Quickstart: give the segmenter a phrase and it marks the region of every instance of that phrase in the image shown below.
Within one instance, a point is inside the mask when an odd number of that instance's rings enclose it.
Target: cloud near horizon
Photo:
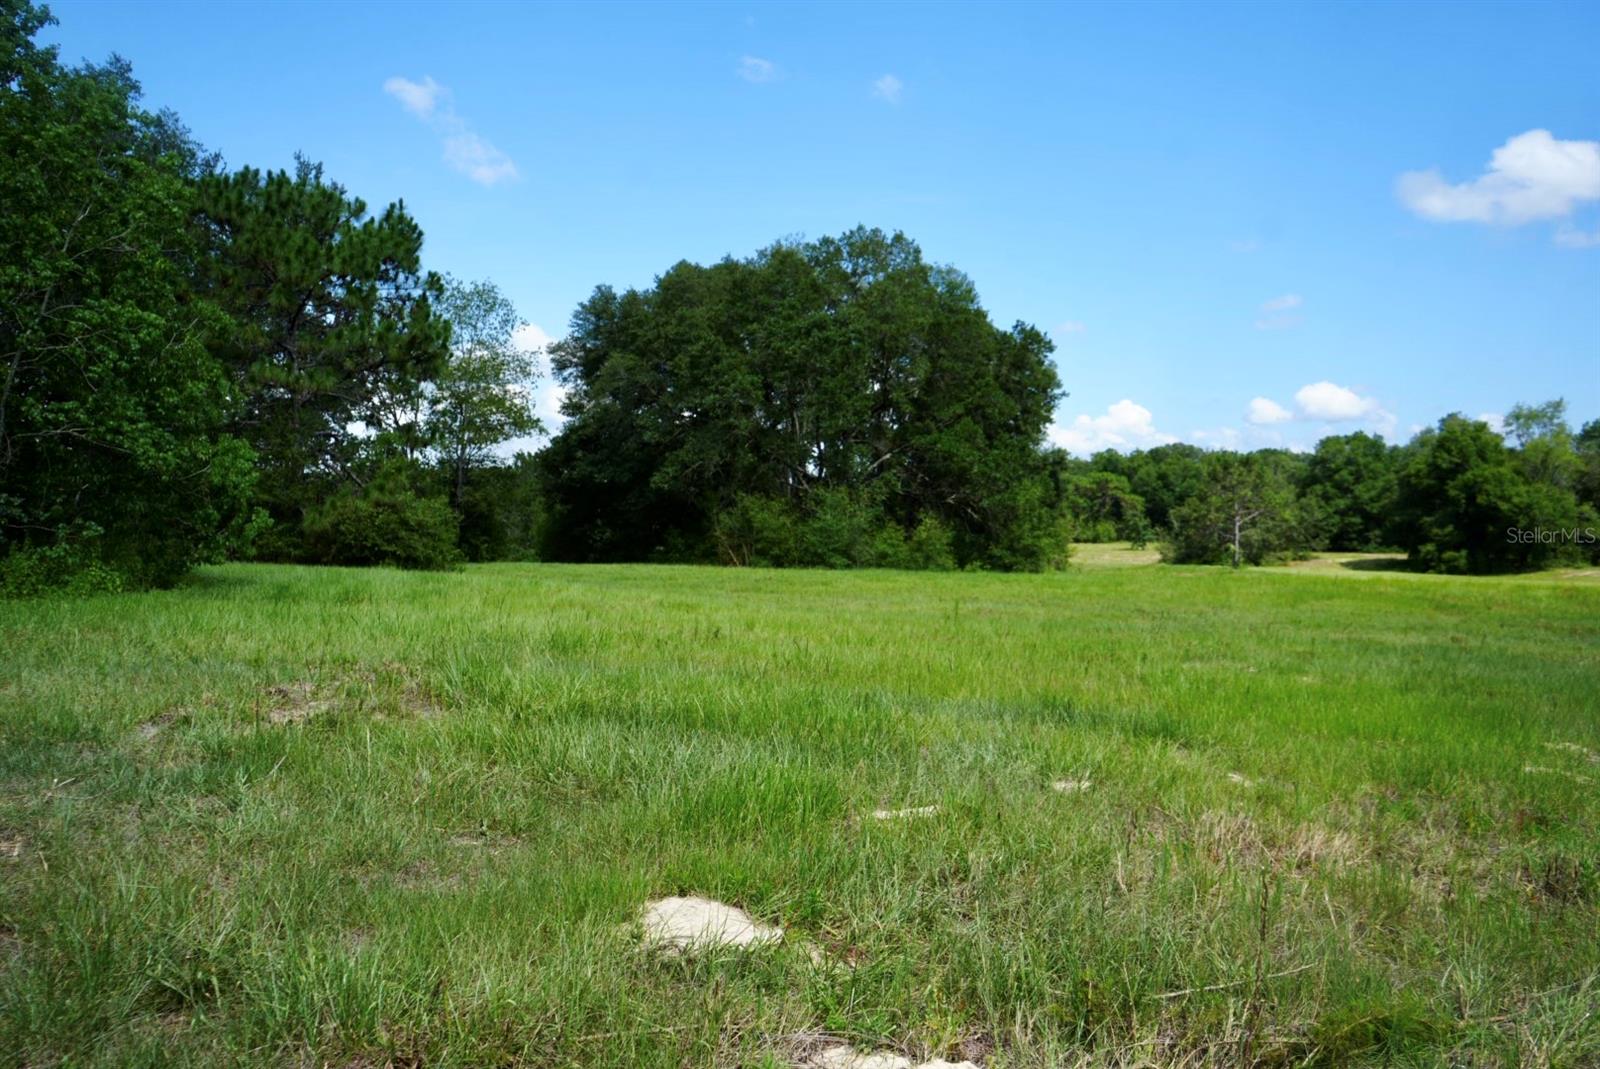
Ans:
[[[383,83],[383,90],[396,99],[406,111],[429,126],[441,139],[444,160],[454,169],[481,185],[488,186],[520,177],[516,166],[505,153],[473,131],[454,109],[449,90],[427,75],[419,83],[396,75]]]
[[[1251,424],[1260,426],[1288,422],[1294,419],[1294,414],[1271,399],[1259,396],[1252,399],[1248,406],[1245,419]]]
[[[1178,441],[1177,437],[1155,428],[1151,411],[1127,398],[1110,405],[1102,416],[1080,414],[1068,425],[1052,424],[1047,433],[1050,443],[1074,453],[1085,455],[1107,448],[1148,448]]]

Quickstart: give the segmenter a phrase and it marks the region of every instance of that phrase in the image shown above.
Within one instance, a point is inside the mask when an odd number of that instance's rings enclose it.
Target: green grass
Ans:
[[[0,605],[0,1065],[785,1065],[799,1037],[825,1032],[866,1047],[1019,1065],[1590,1065],[1600,1064],[1600,767],[1562,742],[1600,752],[1600,585],[1266,569],[1082,566],[1058,575],[831,573],[653,567],[482,566],[444,575],[253,566],[215,567],[170,593]],[[784,947],[679,960],[642,953],[629,923],[649,897],[704,893],[787,929]],[[880,823],[870,810],[932,804],[936,817]],[[1087,793],[1053,792],[1053,779],[1087,777]]]

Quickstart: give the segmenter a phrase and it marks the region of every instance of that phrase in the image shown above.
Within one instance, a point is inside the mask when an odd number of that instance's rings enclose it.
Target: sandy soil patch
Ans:
[[[761,923],[739,908],[698,896],[674,896],[646,903],[641,915],[644,943],[651,948],[684,952],[722,947],[744,948],[779,943],[783,938],[782,928]]]
[[[872,1053],[862,1053],[846,1045],[837,1045],[823,1049],[802,1064],[813,1069],[979,1069],[972,1061],[953,1062],[938,1059],[917,1063],[902,1055],[884,1052]]]
[[[278,685],[268,688],[265,694],[270,703],[265,711],[266,718],[271,724],[284,725],[301,723],[326,710],[334,703],[314,681],[301,680],[291,683]]]

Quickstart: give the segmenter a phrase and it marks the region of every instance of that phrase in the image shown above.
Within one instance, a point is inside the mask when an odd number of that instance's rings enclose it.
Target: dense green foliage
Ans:
[[[303,524],[303,558],[320,563],[352,565],[395,565],[403,568],[443,569],[459,562],[457,517],[444,498],[417,495],[404,468],[393,465],[364,487],[342,491],[310,511]]]
[[[235,407],[230,385],[205,344],[223,320],[214,305],[193,295],[189,282],[200,249],[190,226],[196,156],[175,120],[138,109],[138,88],[124,63],[69,69],[31,41],[47,14],[7,0],[0,22],[0,245],[0,517],[0,589],[23,594],[80,572],[103,577],[91,586],[170,582],[197,561],[218,558],[247,530],[253,473],[248,446],[224,433]]]
[[[506,345],[518,321],[506,300],[487,282],[450,289],[421,266],[422,231],[398,202],[369,218],[365,205],[304,159],[291,172],[223,171],[170,115],[140,110],[139,91],[125,62],[69,69],[33,39],[50,18],[45,8],[4,0],[0,46],[0,300],[0,593],[27,595],[60,588],[82,591],[171,584],[195,562],[248,553],[286,559],[438,566],[468,554],[527,555],[535,536],[536,491],[532,470],[500,461],[493,446],[538,429],[528,410],[529,359]],[[409,423],[394,418],[408,403],[418,417]]]
[[[1292,455],[1265,450],[1250,454],[1219,452],[1204,457],[1203,480],[1197,492],[1172,511],[1165,556],[1176,563],[1215,564],[1257,564],[1308,548],[1312,540],[1305,528],[1295,495],[1292,471],[1295,461]]]
[[[794,1068],[793,1040],[826,1032],[858,1046],[1002,1069],[1591,1068],[1599,1063],[1600,764],[1600,578],[1465,578],[1341,570],[1079,566],[1049,575],[790,571],[642,566],[481,565],[453,575],[226,564],[169,593],[0,607],[0,1056],[6,1067],[582,1066],[597,1069]],[[643,954],[632,922],[647,899],[691,892],[730,902],[787,932],[782,946],[682,960]],[[938,806],[924,817],[877,821],[874,810]]]
[[[1521,449],[1513,449],[1484,423],[1457,416],[1446,417],[1435,430],[1423,432],[1408,448],[1399,483],[1397,537],[1416,563],[1430,570],[1454,572],[1491,572],[1530,569],[1578,556],[1600,557],[1600,502],[1581,503],[1571,487],[1581,459],[1572,447],[1572,437],[1558,417],[1562,407],[1556,402],[1557,421],[1547,431],[1521,435]]]
[[[227,311],[230,329],[215,349],[244,401],[234,431],[255,448],[260,468],[258,495],[282,534],[275,545],[292,556],[298,553],[299,528],[309,510],[349,485],[370,458],[371,442],[358,428],[378,422],[377,404],[386,386],[403,390],[440,373],[448,352],[449,323],[433,315],[430,302],[442,292],[441,280],[420,270],[421,231],[400,205],[390,205],[377,219],[367,218],[365,204],[323,179],[321,168],[301,159],[294,174],[243,169],[235,173],[207,176],[199,185],[201,218],[212,239],[201,289]]]
[[[784,564],[897,564],[919,559],[1010,569],[1040,569],[1063,561],[1067,547],[1038,445],[1059,394],[1047,337],[1024,323],[1003,331],[990,323],[969,280],[952,269],[932,266],[906,237],[859,228],[839,238],[773,246],[748,259],[674,266],[647,291],[599,289],[575,314],[569,336],[551,350],[557,373],[567,388],[567,422],[543,455],[549,556],[574,560],[714,560]]]

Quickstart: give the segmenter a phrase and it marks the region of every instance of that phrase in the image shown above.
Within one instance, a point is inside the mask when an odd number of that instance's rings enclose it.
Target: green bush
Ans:
[[[100,530],[92,525],[81,525],[75,528],[56,532],[56,540],[50,544],[16,545],[0,557],[0,597],[14,598],[33,597],[57,593],[76,596],[119,592],[129,585],[126,576],[119,570],[106,564],[101,556]]]
[[[947,570],[956,567],[952,530],[935,516],[925,516],[909,534],[883,515],[880,504],[842,489],[824,488],[811,492],[807,508],[776,499],[742,495],[731,508],[718,515],[713,532],[720,560],[729,564],[783,567],[868,567],[922,570]]]
[[[320,563],[346,565],[391,565],[403,568],[439,570],[454,567],[462,561],[457,544],[459,522],[444,498],[418,496],[407,488],[390,484],[375,484],[360,494],[346,494],[335,497],[308,515],[302,528],[305,558]]]
[[[948,525],[935,516],[929,515],[924,517],[913,530],[906,543],[907,567],[925,570],[953,570],[956,566],[953,535]]]

